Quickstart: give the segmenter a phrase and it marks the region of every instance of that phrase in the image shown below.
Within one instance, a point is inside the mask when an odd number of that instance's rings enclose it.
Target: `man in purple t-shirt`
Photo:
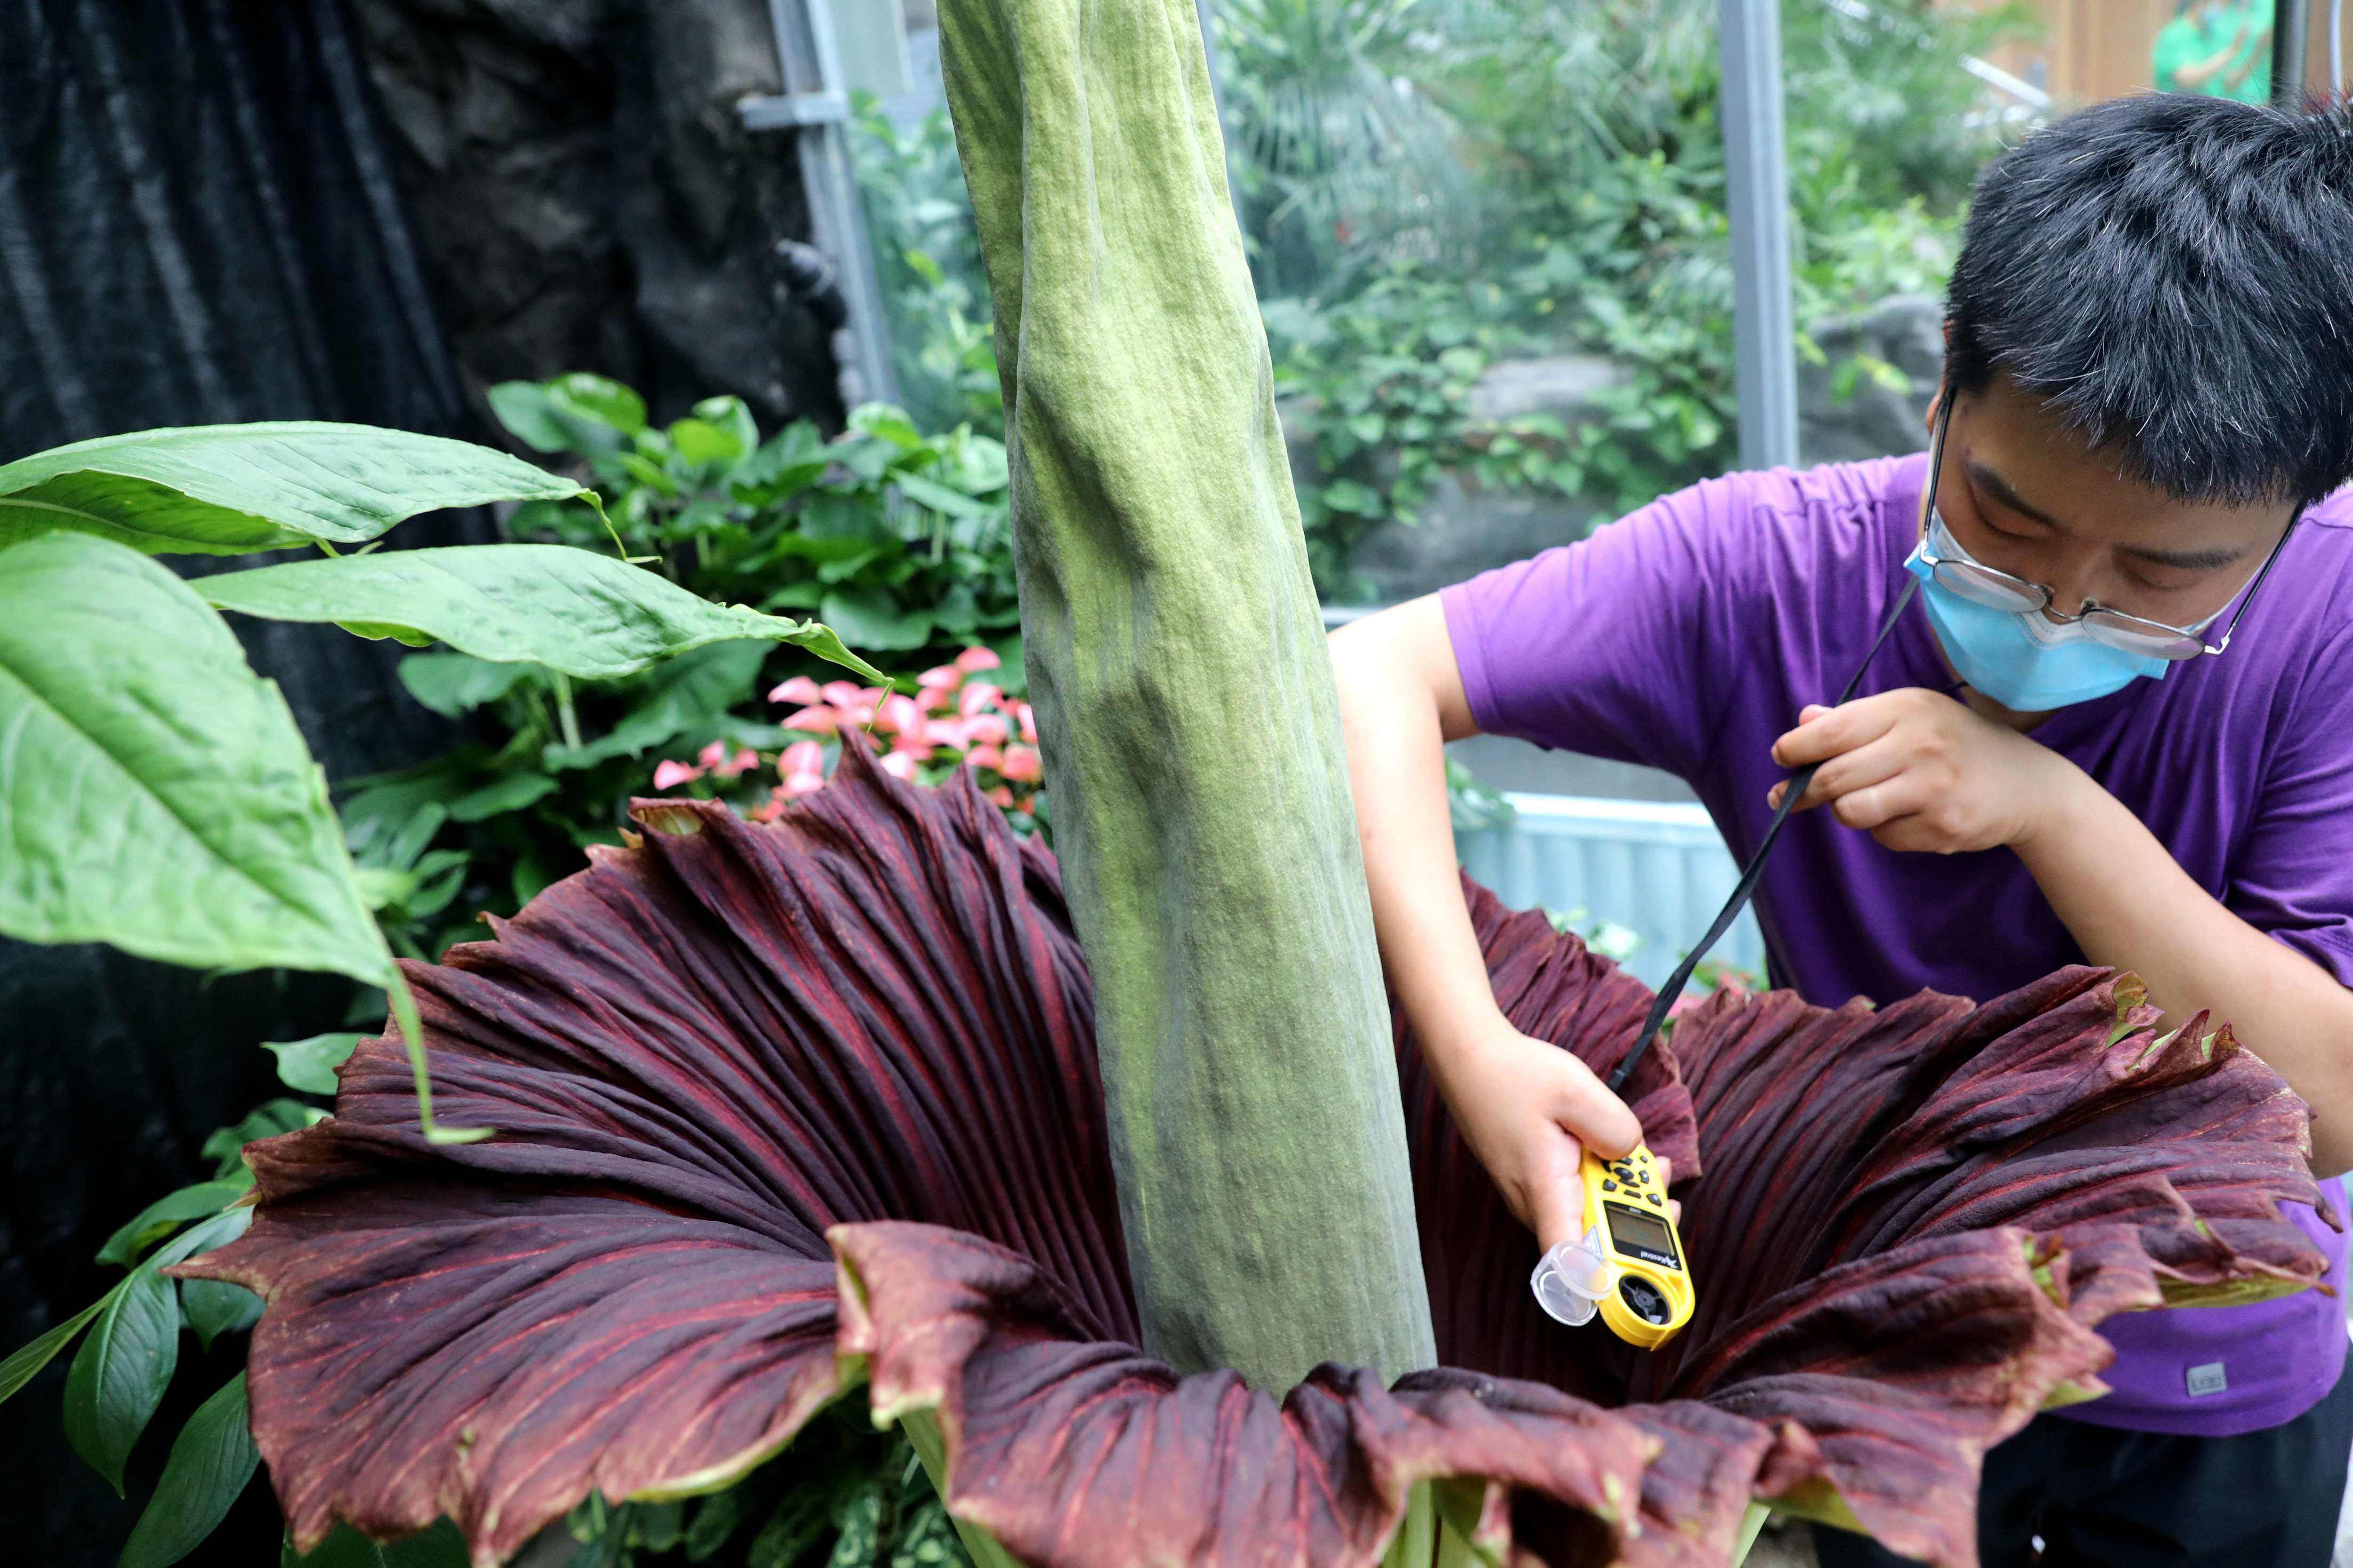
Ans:
[[[2174,1020],[2211,1008],[2311,1103],[2316,1173],[2353,1165],[2353,110],[2295,116],[2226,100],[2147,96],[2096,106],[2035,133],[1992,165],[1978,185],[1947,304],[1947,360],[1926,457],[1723,478],[1666,498],[1581,542],[1356,623],[1333,642],[1370,887],[1385,963],[1466,1138],[1542,1247],[1579,1227],[1578,1140],[1615,1155],[1637,1141],[1632,1115],[1570,1057],[1515,1034],[1495,1007],[1454,878],[1440,742],[1481,730],[1666,769],[1690,783],[1740,858],[1756,847],[1790,771],[1822,763],[1757,893],[1772,980],[1823,1005],[1935,990],[1989,998],[2071,963],[2133,969]],[[2250,1307],[2149,1312],[2110,1321],[2112,1394],[2036,1421],[1987,1458],[1979,1526],[1986,1563],[2327,1565],[2353,1437],[2343,1232],[2306,1209],[2294,1215],[2328,1256],[2335,1297],[2312,1290]],[[1830,708],[1906,583],[1921,584],[1849,702]],[[1826,1564],[1898,1562],[1859,1536],[1817,1531]]]

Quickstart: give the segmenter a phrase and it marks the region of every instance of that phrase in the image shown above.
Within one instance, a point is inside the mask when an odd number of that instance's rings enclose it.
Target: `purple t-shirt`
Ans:
[[[1577,542],[1444,590],[1442,605],[1472,716],[1482,731],[1668,771],[1691,784],[1738,859],[1746,860],[1769,820],[1770,745],[1809,703],[1834,701],[1906,579],[1901,565],[1915,542],[1926,457],[1726,476],[1667,497]],[[2353,491],[2339,492],[2306,513],[2227,651],[2055,713],[2031,734],[2086,771],[2145,822],[2189,875],[2242,918],[2353,984]],[[2084,960],[2021,861],[2008,849],[1949,856],[1890,851],[1820,811],[1791,818],[1755,899],[1773,981],[1826,1006],[1861,995],[1883,1005],[1926,988],[1984,999]],[[2335,1384],[2348,1344],[2343,1298],[2307,1291],[2248,1307],[2158,1311],[2110,1319],[2112,1394],[2064,1412],[2077,1419],[2147,1431],[2220,1436],[2272,1426],[2308,1410]],[[1928,623],[1915,602],[1874,659],[1857,693],[1952,684]],[[2329,1283],[2344,1290],[2348,1239],[2306,1206],[2289,1211],[2329,1257]]]

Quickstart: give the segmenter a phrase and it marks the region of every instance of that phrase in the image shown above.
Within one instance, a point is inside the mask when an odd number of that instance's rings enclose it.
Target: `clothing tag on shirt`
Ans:
[[[2220,1361],[2187,1368],[2185,1380],[2188,1394],[2194,1397],[2223,1392],[2228,1387],[2224,1363]]]

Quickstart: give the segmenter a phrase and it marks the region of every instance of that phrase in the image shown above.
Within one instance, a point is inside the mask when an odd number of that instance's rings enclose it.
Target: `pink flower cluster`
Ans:
[[[871,740],[889,742],[880,765],[902,780],[935,784],[960,766],[976,769],[987,796],[1005,811],[1028,811],[1043,776],[1031,705],[1008,696],[997,683],[979,678],[1002,663],[995,651],[976,645],[964,650],[955,661],[923,672],[913,697],[884,687],[865,688],[842,679],[821,683],[806,675],[787,679],[768,693],[769,702],[793,706],[781,726],[804,737],[786,746],[775,761],[781,782],[748,815],[755,820],[774,821],[790,802],[824,787],[827,753],[820,737],[838,736],[844,729],[866,730]],[[723,743],[715,742],[700,752],[694,764],[665,760],[655,770],[654,787],[664,792],[705,777],[730,782],[759,765],[762,759],[746,748],[729,754]]]

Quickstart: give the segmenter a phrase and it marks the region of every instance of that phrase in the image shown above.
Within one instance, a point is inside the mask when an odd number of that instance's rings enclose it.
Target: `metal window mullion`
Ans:
[[[1719,0],[1722,100],[1720,117],[1726,172],[1735,295],[1736,383],[1739,463],[1749,470],[1797,463],[1799,455],[1792,271],[1778,0]]]
[[[2275,0],[2272,65],[2272,101],[2274,106],[2291,110],[2303,109],[2306,96],[2309,21],[2309,0]]]
[[[834,261],[845,308],[849,353],[842,393],[846,405],[866,401],[896,402],[898,395],[882,307],[881,291],[849,153],[846,124],[837,120],[806,123],[792,132],[811,214],[812,244]],[[770,0],[770,12],[786,96],[845,94],[828,0]]]

